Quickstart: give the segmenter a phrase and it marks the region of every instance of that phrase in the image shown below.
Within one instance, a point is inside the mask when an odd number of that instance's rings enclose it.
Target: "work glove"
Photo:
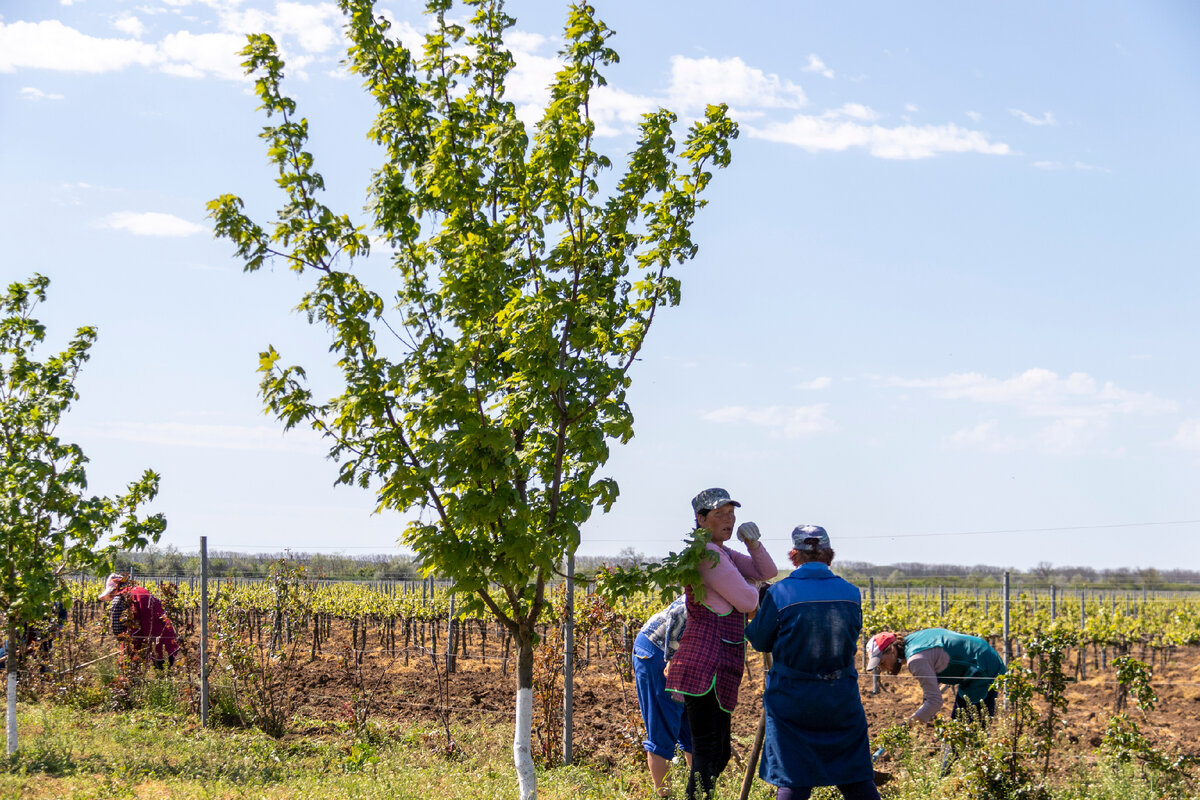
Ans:
[[[753,522],[745,522],[740,525],[737,530],[737,538],[744,543],[757,542],[760,538],[760,533],[757,525]]]

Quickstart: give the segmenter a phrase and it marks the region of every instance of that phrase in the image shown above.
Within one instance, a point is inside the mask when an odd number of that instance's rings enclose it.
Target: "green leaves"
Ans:
[[[327,330],[341,381],[334,394],[317,401],[302,371],[270,348],[259,358],[264,402],[285,427],[306,423],[328,436],[340,483],[371,487],[380,508],[410,516],[402,539],[420,554],[426,569],[454,577],[460,588],[475,590],[467,609],[486,608],[525,638],[545,603],[543,587],[565,555],[578,547],[580,529],[596,508],[609,509],[619,493],[615,481],[600,474],[611,443],[633,436],[633,415],[626,401],[629,372],[659,307],[679,302],[679,280],[670,272],[697,252],[689,231],[714,166],[725,166],[736,127],[717,106],[691,128],[677,156],[673,114],[662,109],[648,115],[611,197],[601,197],[601,178],[613,161],[593,149],[592,99],[618,55],[608,46],[613,34],[586,3],[570,6],[549,103],[531,134],[504,90],[515,61],[502,39],[515,22],[498,0],[471,0],[464,14],[449,0],[428,2],[430,28],[422,47],[410,51],[394,37],[371,0],[340,0],[350,43],[346,63],[379,107],[369,135],[386,156],[367,188],[369,222],[361,226],[319,203],[324,181],[307,149],[309,124],[282,90],[284,66],[269,36],[251,36],[243,53],[269,124],[262,134],[284,198],[274,220],[262,226],[245,217],[239,198],[225,194],[208,205],[217,235],[229,239],[250,272],[277,257],[299,272],[317,271],[297,309]],[[369,236],[388,244],[393,285],[368,287],[351,269],[368,251]],[[662,583],[697,578],[703,544],[656,574]]]
[[[87,458],[77,445],[61,442],[55,434],[62,417],[78,397],[74,382],[97,336],[94,327],[80,327],[63,352],[36,361],[34,350],[45,340],[45,328],[31,316],[36,304],[45,300],[49,279],[36,274],[28,282],[11,284],[0,302],[0,440],[0,612],[6,616],[10,634],[19,624],[40,619],[53,600],[67,598],[59,575],[82,568],[105,571],[118,550],[137,549],[158,540],[167,524],[161,514],[139,517],[138,509],[156,497],[160,477],[149,469],[137,480],[129,483],[124,494],[111,498],[85,495]]]

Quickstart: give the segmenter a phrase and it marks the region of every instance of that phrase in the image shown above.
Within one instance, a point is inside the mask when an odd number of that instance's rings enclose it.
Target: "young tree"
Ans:
[[[0,301],[0,554],[0,611],[6,619],[8,753],[16,752],[16,697],[18,654],[23,645],[25,626],[42,622],[56,600],[67,600],[62,574],[80,569],[105,571],[119,549],[139,548],[159,538],[167,523],[161,514],[138,518],[136,509],[156,496],[159,476],[148,470],[119,497],[85,497],[87,459],[78,445],[60,442],[55,434],[60,420],[78,396],[73,384],[97,336],[94,327],[80,327],[65,351],[38,363],[32,353],[45,339],[45,327],[30,316],[38,302],[44,302],[49,279],[36,274],[26,283],[12,283]]]
[[[608,29],[587,5],[570,6],[558,72],[543,116],[530,133],[504,91],[514,61],[502,38],[514,22],[499,0],[470,0],[466,25],[452,21],[452,0],[431,0],[426,8],[434,23],[419,54],[394,39],[370,0],[342,0],[350,43],[347,62],[380,106],[369,137],[387,153],[369,188],[370,234],[317,200],[324,183],[306,147],[308,123],[280,88],[284,67],[269,36],[254,35],[243,52],[265,112],[279,122],[263,130],[287,200],[269,229],[249,220],[238,197],[225,195],[209,203],[217,234],[234,242],[248,272],[275,258],[314,279],[299,305],[311,323],[326,326],[341,374],[340,394],[317,401],[301,367],[281,365],[274,347],[261,354],[263,399],[287,429],[304,422],[330,438],[330,457],[340,462],[339,483],[374,488],[379,507],[412,514],[402,539],[420,555],[425,569],[451,576],[471,607],[488,609],[514,637],[518,658],[514,754],[523,798],[534,797],[536,786],[530,750],[532,666],[536,622],[548,603],[545,586],[564,556],[578,548],[580,527],[597,506],[608,510],[618,495],[615,481],[595,474],[609,456],[609,440],[627,441],[634,431],[626,394],[634,361],[659,307],[677,304],[681,286],[670,270],[696,254],[690,228],[714,167],[725,167],[737,130],[723,106],[713,106],[690,128],[677,157],[673,114],[661,109],[643,117],[635,149],[609,197],[599,184],[611,161],[593,150],[592,96],[605,83],[599,69],[616,61]],[[368,287],[349,269],[374,241],[386,243],[398,286],[386,293]]]

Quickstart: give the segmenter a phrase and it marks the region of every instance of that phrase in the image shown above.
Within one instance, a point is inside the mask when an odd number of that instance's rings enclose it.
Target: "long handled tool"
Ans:
[[[760,718],[754,742],[746,763],[746,768],[738,800],[747,800],[754,779],[764,740],[765,734],[766,713],[764,705]],[[772,665],[772,654],[764,651],[763,657],[764,692],[765,692],[766,678]]]

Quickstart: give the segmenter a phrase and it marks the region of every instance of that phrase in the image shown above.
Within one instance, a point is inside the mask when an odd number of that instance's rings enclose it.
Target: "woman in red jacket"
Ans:
[[[114,573],[108,576],[104,590],[98,599],[102,601],[113,601],[110,611],[111,631],[114,636],[128,635],[134,656],[147,659],[160,669],[166,664],[173,665],[179,647],[175,629],[165,613],[160,601],[144,588],[132,584],[128,576]]]

